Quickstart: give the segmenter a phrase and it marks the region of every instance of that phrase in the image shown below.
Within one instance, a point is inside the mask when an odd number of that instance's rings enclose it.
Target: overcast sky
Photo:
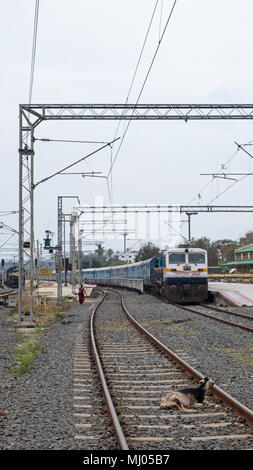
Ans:
[[[91,0],[40,0],[34,83],[32,103],[124,103],[156,0]],[[234,142],[245,143],[253,139],[252,121],[179,122],[167,121],[132,122],[113,169],[113,202],[120,204],[189,204],[251,205],[253,176],[249,176],[222,194],[233,181],[215,180],[202,190],[211,178],[199,174],[217,172],[230,159],[226,172],[253,172],[253,162],[243,151],[237,152]],[[252,46],[253,2],[248,0],[178,0],[139,103],[252,103],[253,68],[252,63]],[[0,24],[1,72],[1,153],[0,210],[18,210],[18,104],[28,102],[29,82],[35,0],[10,0],[2,3]],[[107,187],[104,179],[84,179],[80,176],[58,176],[35,189],[35,238],[43,239],[45,229],[56,231],[57,195],[78,195],[82,203],[92,205],[96,196],[103,195],[105,203],[109,203]],[[96,149],[98,145],[35,142],[35,181],[40,180]],[[118,122],[43,122],[36,130],[36,138],[93,140],[108,141],[114,138]],[[207,236],[212,239],[223,238],[237,239],[249,230],[253,230],[253,215],[235,214],[211,215],[195,216],[191,223],[193,237]],[[173,2],[166,0],[160,1],[129,101],[135,103]],[[100,171],[107,175],[110,165],[111,151],[107,149],[75,167],[72,171]],[[16,218],[4,218],[5,223],[15,226]],[[73,205],[65,200],[64,211],[69,211]],[[122,136],[124,122],[117,133]],[[182,234],[187,235],[187,228],[184,224]],[[253,147],[246,148],[253,153]]]

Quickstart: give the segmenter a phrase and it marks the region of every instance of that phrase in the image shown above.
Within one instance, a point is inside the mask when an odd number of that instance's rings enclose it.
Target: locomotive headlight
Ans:
[[[191,269],[191,265],[187,264],[183,266],[184,271],[190,271]]]

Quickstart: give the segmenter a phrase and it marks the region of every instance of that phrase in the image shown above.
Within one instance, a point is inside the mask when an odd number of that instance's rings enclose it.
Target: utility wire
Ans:
[[[242,145],[241,145],[236,142],[235,143],[237,146],[239,151],[239,149],[243,150],[246,154],[252,158],[253,158],[253,157],[249,152],[244,149]],[[245,145],[247,145],[246,143]]]
[[[39,0],[36,0],[35,3],[34,23],[33,36],[32,50],[31,65],[30,76],[29,95],[28,100],[29,104],[31,104],[32,96],[33,84],[34,76],[35,58],[36,54],[37,34],[38,25],[39,5]]]
[[[156,0],[156,1],[151,17],[145,37],[139,56],[133,75],[127,95],[127,97],[125,101],[125,105],[127,104],[136,76],[142,57],[146,44],[149,34],[153,20],[157,7],[159,0]],[[123,115],[123,112],[118,123],[115,133],[114,137],[115,139],[122,121],[121,119]],[[112,153],[111,151],[110,171],[109,169],[108,178],[109,178],[112,169],[113,163]],[[112,174],[111,177],[111,192],[108,187],[110,201],[111,201],[112,189]]]
[[[149,76],[159,49],[164,36],[173,13],[175,7],[178,0],[174,0],[174,2],[171,9],[165,25],[160,38],[154,54],[147,72],[143,83],[135,104],[134,107],[132,114],[129,120],[125,131],[123,135],[115,156],[113,160],[108,174],[108,178],[109,176],[117,159],[118,155],[123,143],[125,137],[129,128],[131,121],[132,123],[132,118],[141,96],[146,83]]]
[[[220,193],[216,195],[217,196],[207,203],[209,204],[215,200],[226,192],[233,186],[237,183],[241,181],[250,175],[248,174],[244,174],[242,177],[235,181],[233,183]],[[240,149],[244,151],[249,157],[253,158],[253,157],[249,152],[244,149],[242,145],[241,145],[236,142],[235,143],[237,146],[237,151],[241,150]]]
[[[140,63],[145,47],[148,37],[151,27],[155,13],[158,3],[159,0],[157,0],[153,11],[149,25],[146,33],[142,48],[138,59],[137,63],[132,79],[129,89],[128,94],[126,99],[126,103],[127,103],[132,89],[133,85]]]
[[[210,200],[207,204],[210,204],[211,203],[222,195],[226,192],[233,186],[239,182],[241,181],[248,176],[249,176],[248,174],[243,176],[242,177],[235,181],[223,191],[215,196],[214,198]]]
[[[36,138],[33,140],[37,141],[48,142],[59,142],[76,143],[84,143],[101,144],[109,144],[108,142],[104,141],[94,141],[76,140],[72,140],[58,139],[40,138]]]
[[[17,234],[15,233],[13,233],[0,247],[1,248],[12,238]]]
[[[225,193],[236,184],[238,183],[250,175],[250,173],[248,174],[243,174],[243,176],[229,185],[229,186],[210,200],[207,204],[211,204],[212,202],[216,200]],[[222,166],[224,167],[231,163],[231,161],[238,152],[239,150],[243,150],[246,154],[252,158],[253,158],[253,156],[247,151],[243,148],[244,146],[249,144],[247,144],[241,145],[236,142],[234,143],[237,145],[237,149],[227,161]],[[213,176],[211,180],[205,185],[199,193],[199,194],[207,187],[208,187],[211,182],[213,182],[215,177]],[[222,172],[223,168],[217,172],[217,175],[221,174],[222,176]],[[191,200],[189,204],[193,201],[194,201],[196,197],[195,198]]]
[[[61,173],[84,160],[88,158],[101,150],[107,147],[107,146],[111,146],[115,141],[119,140],[120,137],[119,137],[111,142],[110,142],[96,150],[85,156],[75,162],[60,170],[38,182],[34,185],[34,188],[40,184],[47,181],[48,180]]]
[[[191,204],[196,198],[197,197],[213,182],[214,178],[213,176],[203,187],[198,193],[198,195],[193,198],[188,204]],[[222,166],[224,167],[228,165],[238,152],[239,150],[237,147],[237,149],[229,158]],[[222,169],[217,171],[217,172],[215,173],[220,174],[223,169],[222,167]]]
[[[171,225],[168,223],[170,222],[168,222],[163,219],[164,223],[165,223],[176,233],[187,241],[188,244],[188,239],[185,237],[180,233]]]
[[[162,17],[163,13],[163,0],[161,0],[161,6],[160,13],[159,28],[159,39],[160,41],[161,33]]]
[[[159,0],[156,0],[156,3],[154,9],[152,13],[151,19],[147,30],[143,44],[141,50],[135,69],[131,82],[128,92],[127,97],[125,101],[125,104],[127,104],[133,85],[135,79],[140,63],[145,47],[148,37],[153,20],[158,3]],[[115,138],[117,134],[121,121],[119,121],[114,137]]]

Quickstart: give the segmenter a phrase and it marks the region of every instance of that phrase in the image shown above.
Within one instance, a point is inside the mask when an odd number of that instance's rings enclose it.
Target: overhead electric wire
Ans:
[[[171,225],[168,223],[170,222],[168,222],[163,219],[164,223],[165,223],[176,233],[183,238],[188,242],[188,238],[187,240],[186,237],[185,237],[180,233]]]
[[[244,179],[250,175],[251,174],[244,174],[242,177],[235,181],[229,186],[224,190],[216,195],[208,204],[212,203],[215,200],[219,197],[223,195],[226,192],[233,186]],[[244,149],[242,145],[241,145],[236,142],[235,143],[237,146],[237,151],[241,150],[240,149],[244,151],[249,157],[253,158],[253,157],[249,152]]]
[[[75,140],[71,140],[59,139],[41,138],[36,138],[33,140],[37,141],[48,142],[56,142],[79,143],[83,143],[100,144],[109,144],[109,142],[103,141],[93,141]]]
[[[127,104],[136,76],[141,60],[145,47],[149,34],[153,20],[157,7],[159,0],[156,0],[156,1],[151,17],[147,30],[141,50],[139,56],[133,75],[127,95],[125,102],[125,106]],[[113,164],[112,151],[111,149],[111,154],[110,169],[108,174],[108,178],[109,178]],[[111,201],[112,191],[112,174],[111,176],[111,190],[110,190],[108,185],[109,200]],[[121,123],[122,122],[120,117],[114,136],[115,139]],[[123,115],[122,113],[121,118]]]
[[[145,37],[141,50],[135,69],[131,82],[128,92],[127,97],[125,101],[125,104],[127,104],[133,85],[135,79],[140,63],[145,47],[148,37],[153,20],[158,3],[159,0],[156,0],[155,6],[153,10],[149,24]],[[114,136],[114,138],[115,138],[117,134],[119,127],[121,123],[121,121],[120,119]]]
[[[151,27],[154,17],[155,13],[158,3],[159,0],[157,0],[154,8],[152,14],[147,31],[145,37],[140,54],[138,59],[134,73],[132,79],[129,89],[128,94],[126,99],[126,103],[128,103],[128,101],[133,85],[135,79],[140,63],[145,47],[148,37]]]
[[[31,64],[30,77],[29,92],[28,101],[30,105],[31,103],[33,87],[34,76],[35,60],[36,55],[37,35],[38,25],[39,5],[39,0],[35,0],[34,24],[33,35],[32,51]]]
[[[203,187],[198,193],[188,204],[191,204],[209,185],[213,182],[214,178],[213,176]],[[228,165],[238,152],[239,150],[237,147],[237,149],[229,158],[223,165],[224,167]],[[223,168],[220,170],[214,173],[220,174]]]
[[[162,20],[163,8],[163,0],[161,0],[161,6],[160,13],[159,28],[159,39],[160,41],[161,33]]]
[[[15,233],[13,233],[0,247],[1,248],[12,238],[17,234]]]
[[[239,151],[239,149],[243,150],[246,154],[252,158],[253,158],[253,157],[248,151],[244,149],[242,145],[241,145],[236,142],[235,143],[237,146]]]
[[[131,115],[129,120],[125,131],[122,137],[121,141],[111,165],[108,175],[108,177],[110,176],[111,172],[116,161],[120,150],[122,146],[125,137],[129,128],[131,121],[132,123],[132,118],[141,96],[146,83],[149,76],[159,49],[164,36],[173,13],[175,7],[178,0],[174,0],[174,2],[171,9],[163,30],[154,54],[147,72],[140,91],[133,109],[132,115]]]
[[[243,150],[249,157],[253,158],[253,156],[247,151],[243,148],[245,146],[249,144],[247,144],[241,145],[236,142],[234,143],[237,145],[237,149],[226,162],[222,165],[223,167],[222,169],[218,171],[216,176],[221,175],[221,176],[225,173],[221,171],[225,169],[223,168],[232,162],[231,161],[238,152],[239,150]],[[214,197],[213,197],[208,201],[208,205],[212,203],[212,202],[216,200],[225,193],[236,184],[238,183],[247,177],[250,176],[250,173],[246,174],[242,174],[242,177],[234,181],[225,189],[219,193]],[[212,178],[202,189],[199,193],[200,194],[209,184],[213,182],[215,178],[214,173]],[[189,204],[196,199],[196,197],[191,200]]]
[[[48,180],[70,168],[77,164],[93,155],[101,150],[105,148],[109,145],[109,146],[116,141],[119,140],[120,137],[118,137],[118,138],[101,147],[85,156],[81,158],[75,162],[62,169],[47,177],[38,182],[34,185],[34,188],[40,184],[47,181]]]
[[[14,214],[20,212],[18,211],[0,211],[0,216],[5,216]]]
[[[220,193],[216,195],[213,199],[212,199],[207,203],[209,204],[211,203],[222,195],[226,192],[233,186],[241,181],[248,176],[249,176],[248,174],[243,176],[242,177],[235,181],[228,187]]]

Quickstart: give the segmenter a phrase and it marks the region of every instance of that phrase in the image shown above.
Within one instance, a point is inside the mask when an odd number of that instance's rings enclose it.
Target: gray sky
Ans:
[[[72,0],[40,0],[40,6],[32,103],[124,103],[156,0],[129,0],[125,2],[118,0]],[[232,182],[217,180],[201,191],[211,178],[200,173],[216,172],[237,151],[234,142],[245,143],[253,139],[252,121],[176,122],[140,121],[132,122],[113,169],[113,203],[198,204],[252,204],[251,191],[253,176],[249,176],[218,197]],[[252,37],[253,3],[249,0],[178,0],[139,103],[252,103],[253,68],[252,63]],[[16,210],[18,206],[18,104],[28,102],[28,96],[34,12],[34,0],[10,0],[2,4],[0,21],[1,75],[1,157],[0,210]],[[42,240],[46,229],[56,231],[57,195],[77,195],[84,204],[93,204],[97,195],[104,195],[104,202],[109,203],[105,180],[84,179],[79,176],[58,176],[35,189],[35,237]],[[35,148],[35,182],[73,162],[98,147],[97,145],[48,143],[37,142]],[[82,122],[51,122],[41,124],[36,131],[36,138],[95,140],[107,141],[113,138],[117,127],[117,122]],[[238,238],[253,227],[251,215],[198,215],[192,222],[193,237],[207,236],[212,239],[223,238]],[[164,25],[173,2],[166,0],[160,1],[129,101],[135,103],[158,41],[159,33]],[[101,171],[108,174],[111,154],[109,148],[75,167],[73,171]],[[253,172],[253,160],[240,151],[232,158],[226,170],[232,172]],[[4,218],[5,223],[16,226],[16,218]],[[67,211],[73,206],[66,201],[63,209]],[[119,130],[119,136],[123,133],[124,123]]]

